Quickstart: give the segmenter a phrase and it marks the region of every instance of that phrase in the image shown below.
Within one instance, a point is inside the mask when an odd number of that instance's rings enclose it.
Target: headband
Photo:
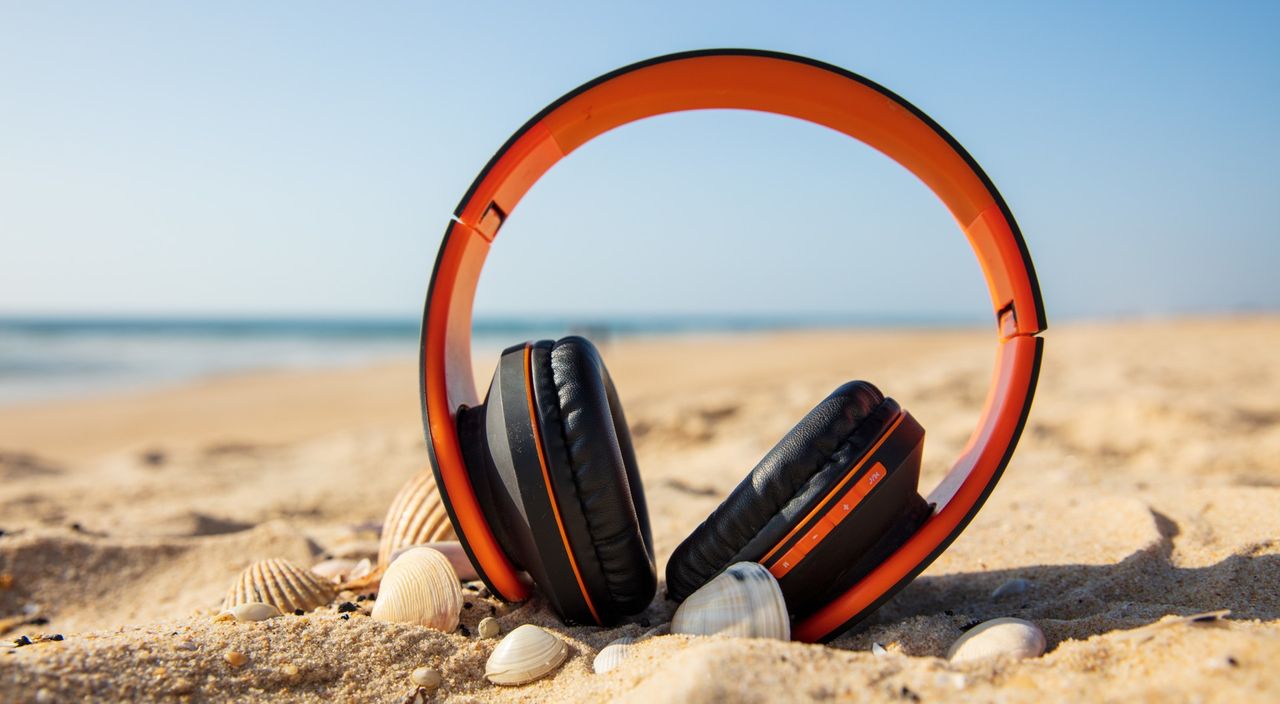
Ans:
[[[1014,219],[993,184],[969,154],[932,119],[900,97],[861,76],[815,60],[776,52],[729,49],[672,54],[627,66],[582,85],[545,108],[515,133],[488,162],[462,199],[446,229],[427,294],[421,335],[420,380],[425,434],[432,465],[461,542],[484,581],[499,596],[514,602],[528,597],[529,587],[502,551],[484,519],[463,461],[454,418],[459,407],[479,404],[471,363],[472,306],[482,265],[502,224],[531,186],[559,160],[594,137],[621,125],[656,115],[698,109],[746,109],[795,117],[835,129],[880,151],[915,174],[943,201],[969,240],[987,280],[998,335],[994,373],[978,426],[940,484],[928,496],[936,511],[908,541],[853,587],[794,627],[796,639],[814,641],[837,629],[854,615],[875,607],[921,572],[958,536],[994,488],[1016,445],[1032,401],[1043,349],[1044,309],[1031,259]]]

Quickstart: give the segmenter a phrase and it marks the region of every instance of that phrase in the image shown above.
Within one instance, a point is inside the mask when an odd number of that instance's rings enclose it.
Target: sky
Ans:
[[[656,2],[636,3],[15,2],[0,0],[0,314],[418,316],[440,238],[455,205],[488,157],[531,115],[577,85],[625,64],[671,52],[714,47],[769,48],[825,60],[881,83],[927,112],[967,148],[1001,190],[1028,241],[1052,320],[1280,308],[1280,3],[1019,3]],[[659,117],[614,130],[569,156],[536,185],[504,225],[480,283],[477,315],[803,314],[988,320],[989,306],[978,263],[941,203],[911,175],[875,151],[834,132],[789,118],[745,112],[707,111]]]

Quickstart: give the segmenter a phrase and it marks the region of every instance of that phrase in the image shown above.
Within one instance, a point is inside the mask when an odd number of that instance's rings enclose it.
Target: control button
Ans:
[[[818,544],[834,529],[836,524],[828,518],[823,517],[796,547],[804,546],[804,553],[806,554]]]
[[[874,487],[887,473],[882,463],[876,462],[863,480],[866,485],[868,490]]]

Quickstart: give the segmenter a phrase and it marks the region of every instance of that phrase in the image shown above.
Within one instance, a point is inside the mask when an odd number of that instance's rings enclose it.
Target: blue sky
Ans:
[[[922,107],[967,147],[1000,188],[1027,236],[1052,319],[1280,307],[1280,41],[1280,3],[933,4],[777,3],[397,3],[132,3],[2,2],[0,23],[0,313],[337,314],[416,315],[448,215],[476,173],[508,135],[545,104],[599,73],[658,54],[717,46],[765,48],[809,55],[866,75]],[[805,313],[987,318],[986,293],[976,262],[942,205],[905,171],[856,142],[814,126],[774,116],[716,111],[662,117],[616,130],[572,155],[535,187],[504,227],[480,286],[479,314]]]

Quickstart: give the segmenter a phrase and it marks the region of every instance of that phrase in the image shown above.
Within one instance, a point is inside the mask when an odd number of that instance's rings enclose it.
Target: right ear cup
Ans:
[[[809,412],[763,459],[723,502],[673,553],[666,570],[668,597],[680,601],[732,563],[744,561],[760,562],[776,575],[793,615],[808,612],[842,584],[851,583],[875,565],[875,557],[903,542],[928,516],[929,507],[916,492],[924,431],[893,399],[886,398],[872,384],[858,381],[841,386]]]
[[[597,350],[584,338],[568,337],[556,342],[545,341],[508,348],[502,355],[483,408],[471,409],[458,422],[467,465],[493,533],[514,563],[529,573],[553,607],[568,622],[609,624],[647,607],[656,592],[657,579],[646,505],[630,436],[617,393]]]

